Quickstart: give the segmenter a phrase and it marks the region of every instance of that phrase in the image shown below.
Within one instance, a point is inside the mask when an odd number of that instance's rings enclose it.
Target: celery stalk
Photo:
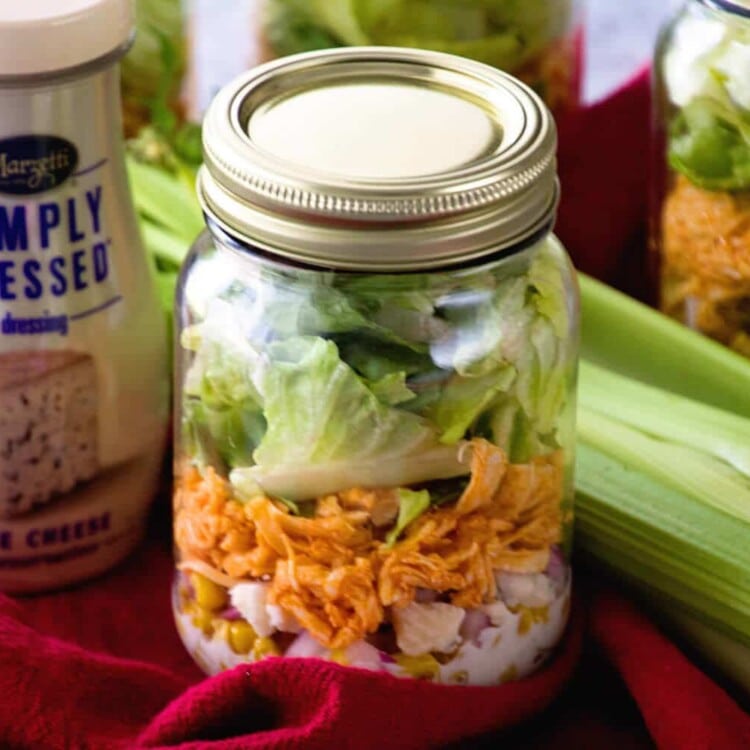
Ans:
[[[645,382],[750,418],[750,362],[740,355],[613,289],[583,274],[579,274],[582,321],[582,356],[592,362]]]
[[[579,368],[579,404],[588,410],[598,412],[658,439],[693,448],[725,461],[750,479],[750,421],[730,413],[633,380],[584,361]]]
[[[578,409],[578,436],[580,440],[618,458],[628,469],[648,475],[699,500],[707,506],[712,507],[746,523],[750,523],[750,488],[744,478],[725,464],[695,449],[654,439],[634,429],[583,407]]]
[[[140,223],[141,232],[148,251],[157,260],[179,269],[190,247],[190,243],[183,238],[143,217]],[[171,292],[174,293],[174,287]]]
[[[182,180],[166,172],[161,168],[138,162],[134,159],[127,158],[127,167],[137,212],[173,233],[190,245],[204,228],[202,213],[195,194],[189,190]]]
[[[158,295],[161,302],[162,308],[167,314],[170,325],[170,335],[171,333],[171,320],[172,310],[174,306],[174,292],[177,281],[177,272],[160,271],[156,276],[156,282]]]
[[[637,535],[629,535],[625,541],[619,537],[611,536],[606,522],[585,515],[579,517],[579,533],[585,535],[589,533],[601,543],[609,543],[618,554],[634,556],[641,564],[651,566],[655,571],[648,580],[651,585],[658,581],[672,581],[672,587],[668,588],[665,593],[670,593],[671,588],[679,588],[692,591],[701,601],[710,602],[729,608],[733,612],[746,618],[750,626],[750,594],[740,587],[740,581],[730,583],[716,576],[713,571],[676,558],[669,550],[664,550],[652,544],[650,539],[639,539]],[[746,634],[750,638],[750,627]]]
[[[663,605],[669,605],[673,599],[678,602],[688,611],[703,622],[709,623],[739,642],[750,645],[750,618],[737,613],[733,607],[718,603],[703,595],[702,591],[682,585],[673,579],[665,579],[659,567],[648,564],[640,554],[629,554],[609,544],[595,533],[591,533],[584,528],[580,528],[579,533],[585,551],[619,576],[636,585],[639,589],[652,592],[661,600]]]
[[[746,569],[740,567],[739,562],[726,554],[712,549],[713,540],[708,536],[684,540],[679,536],[679,530],[653,528],[632,516],[618,517],[616,511],[611,506],[603,505],[599,507],[591,500],[584,506],[579,506],[578,518],[583,520],[592,527],[602,528],[602,535],[614,542],[621,539],[624,545],[632,539],[635,543],[646,542],[656,550],[668,550],[670,557],[681,564],[686,562],[691,566],[710,570],[716,578],[736,586],[750,587]]]
[[[579,445],[577,451],[577,519],[589,517],[595,522],[597,518],[607,522],[607,535],[627,540],[631,536],[647,536],[655,546],[670,547],[672,555],[689,560],[695,565],[700,565],[750,591],[750,525],[742,523],[667,485],[648,475],[632,471],[620,460],[584,443]]]
[[[750,646],[731,639],[718,629],[710,627],[678,606],[666,608],[662,613],[669,624],[677,628],[683,636],[689,640],[694,648],[714,663],[717,668],[723,672],[750,695]]]

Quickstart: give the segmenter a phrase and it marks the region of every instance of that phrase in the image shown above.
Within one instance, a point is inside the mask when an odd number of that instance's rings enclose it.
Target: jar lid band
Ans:
[[[547,108],[527,86],[495,68],[454,56],[422,50],[363,46],[290,56],[250,71],[223,89],[212,102],[203,125],[205,164],[198,183],[204,208],[233,234],[307,262],[329,262],[332,267],[372,269],[417,267],[451,264],[516,243],[551,221],[557,202],[555,125]]]

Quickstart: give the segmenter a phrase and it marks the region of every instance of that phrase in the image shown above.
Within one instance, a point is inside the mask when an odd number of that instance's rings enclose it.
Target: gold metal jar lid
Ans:
[[[447,54],[380,46],[329,50],[292,56],[255,68],[227,85],[214,99],[205,117],[203,135],[205,164],[199,175],[198,192],[206,213],[223,229],[240,240],[293,260],[329,268],[356,270],[405,271],[464,263],[516,246],[552,225],[558,198],[555,157],[556,133],[550,112],[531,90],[512,77],[489,66]]]

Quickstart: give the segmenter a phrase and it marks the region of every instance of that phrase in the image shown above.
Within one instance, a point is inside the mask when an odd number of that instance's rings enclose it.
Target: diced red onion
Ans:
[[[554,583],[562,583],[566,580],[567,572],[567,566],[561,549],[557,545],[551,549],[550,557],[546,573]]]
[[[417,588],[415,592],[415,602],[422,604],[434,603],[438,598],[438,592],[430,589],[421,588]]]
[[[187,573],[183,571],[180,575],[180,582],[184,589],[187,595],[191,600],[195,598],[195,589],[192,582],[191,577]]]
[[[396,664],[397,662],[393,656],[384,651],[380,650],[379,655],[381,662],[385,664]]]
[[[220,618],[228,621],[235,621],[243,619],[242,614],[235,607],[231,606],[220,612]]]
[[[491,621],[489,616],[481,610],[476,609],[472,610],[468,610],[461,624],[459,632],[462,638],[466,641],[470,641],[479,646],[478,639],[481,631],[491,626]]]

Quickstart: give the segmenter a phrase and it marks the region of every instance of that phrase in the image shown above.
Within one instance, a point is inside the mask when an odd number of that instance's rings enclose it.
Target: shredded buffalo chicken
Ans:
[[[270,581],[269,601],[294,616],[318,641],[330,648],[343,648],[376,631],[386,618],[386,607],[403,607],[413,602],[419,588],[444,594],[456,607],[475,607],[496,598],[495,571],[542,572],[548,565],[551,546],[561,540],[563,468],[560,451],[525,464],[509,464],[503,450],[478,438],[471,443],[471,478],[461,497],[452,505],[430,509],[408,526],[401,538],[390,547],[385,541],[385,524],[394,522],[398,511],[397,494],[391,489],[352,489],[316,500],[314,517],[294,516],[285,505],[261,495],[243,504],[232,497],[231,486],[210,467],[202,473],[192,466],[181,472],[174,498],[176,543],[184,566],[198,570],[225,586],[229,580],[261,579]]]
[[[750,192],[731,193],[705,190],[693,184],[685,177],[680,175],[665,202],[662,217],[662,310],[692,327],[750,356]]]

